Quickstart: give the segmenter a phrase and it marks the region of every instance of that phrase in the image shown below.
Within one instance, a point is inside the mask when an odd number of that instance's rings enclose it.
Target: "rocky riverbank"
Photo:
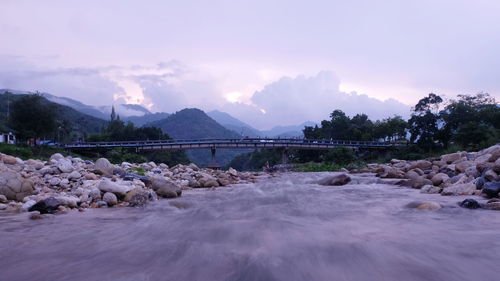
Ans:
[[[374,173],[380,178],[401,179],[395,183],[418,189],[423,193],[429,193],[440,194],[445,196],[464,195],[475,195],[485,197],[489,199],[485,204],[480,204],[474,199],[467,199],[460,203],[461,206],[467,208],[485,208],[495,210],[500,210],[500,201],[499,197],[500,189],[500,144],[496,145],[477,152],[459,152],[443,155],[440,157],[414,161],[409,161],[393,159],[388,164],[369,164],[366,168],[350,172],[357,173],[369,172]]]
[[[47,215],[65,213],[71,210],[83,211],[87,208],[120,207],[129,206],[133,207],[145,205],[149,202],[163,198],[175,198],[181,195],[183,190],[194,188],[212,188],[241,183],[254,182],[261,173],[239,172],[231,168],[227,171],[204,169],[198,167],[194,164],[169,167],[164,164],[157,164],[153,162],[138,164],[124,162],[119,165],[111,164],[106,158],[101,158],[94,162],[77,158],[65,157],[60,154],[53,154],[48,161],[43,161],[30,159],[25,161],[5,154],[0,154],[0,212],[30,212],[31,219],[42,218]]]

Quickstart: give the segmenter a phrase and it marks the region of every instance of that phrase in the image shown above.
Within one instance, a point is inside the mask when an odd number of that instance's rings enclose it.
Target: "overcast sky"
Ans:
[[[92,105],[106,105],[123,102],[141,104],[154,111],[174,112],[185,107],[198,107],[205,110],[218,109],[223,110],[260,129],[325,119],[332,110],[339,108],[351,115],[361,111],[376,119],[398,114],[407,115],[411,106],[431,91],[449,97],[459,94],[486,92],[500,100],[500,1],[423,0],[391,1],[366,0],[282,1],[216,1],[110,1],[44,1],[0,0],[0,88],[49,92],[56,95],[70,97]]]

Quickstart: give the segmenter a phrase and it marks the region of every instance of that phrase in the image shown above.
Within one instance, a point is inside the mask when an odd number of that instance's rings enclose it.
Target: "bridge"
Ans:
[[[238,139],[194,139],[180,140],[176,139],[162,140],[126,141],[104,142],[81,142],[68,144],[63,146],[67,150],[81,150],[111,149],[116,148],[133,149],[137,152],[155,150],[176,150],[199,149],[210,149],[212,153],[212,162],[211,166],[216,167],[215,154],[217,149],[281,149],[283,154],[283,162],[286,163],[287,155],[287,150],[292,149],[326,150],[338,147],[346,147],[356,149],[383,149],[402,145],[397,143],[370,141],[359,141],[337,140],[285,138],[240,138]]]

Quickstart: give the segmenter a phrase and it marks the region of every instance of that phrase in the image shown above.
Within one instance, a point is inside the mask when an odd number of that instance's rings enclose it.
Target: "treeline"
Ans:
[[[136,127],[133,123],[129,121],[126,123],[120,119],[120,117],[116,113],[113,106],[109,122],[100,134],[93,134],[88,137],[87,141],[93,142],[108,141],[124,141],[147,140],[166,140],[171,139],[169,135],[162,132],[161,128],[153,127]],[[135,151],[120,149],[116,149],[105,152],[105,157],[114,163],[128,162],[139,163],[150,161],[157,163],[164,163],[168,165],[175,165],[180,163],[185,164],[189,163],[189,160],[184,151],[180,150],[166,150],[138,153],[133,152]]]
[[[329,115],[330,119],[322,121],[320,126],[305,127],[303,131],[305,139],[381,141],[396,142],[407,145],[396,148],[390,151],[376,152],[362,151],[356,155],[351,150],[339,148],[328,151],[317,151],[295,150],[289,152],[291,162],[297,163],[316,162],[328,163],[337,166],[345,166],[366,161],[386,161],[391,158],[410,159],[418,159],[452,150],[477,150],[500,142],[500,108],[493,97],[485,93],[479,93],[475,95],[459,95],[457,99],[453,99],[446,102],[438,95],[432,93],[420,100],[412,109],[410,120],[405,120],[399,116],[373,121],[365,114],[361,113],[349,118],[342,110],[335,110]],[[229,164],[236,168],[260,169],[267,160],[271,164],[279,164],[279,151],[257,151],[253,153],[241,155]]]

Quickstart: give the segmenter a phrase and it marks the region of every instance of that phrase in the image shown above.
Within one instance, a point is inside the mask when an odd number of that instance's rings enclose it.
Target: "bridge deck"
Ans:
[[[256,149],[260,148],[269,149],[275,148],[298,149],[314,149],[318,150],[325,149],[329,149],[341,146],[355,148],[386,148],[401,145],[394,143],[367,141],[324,140],[290,139],[246,138],[240,139],[203,139],[181,140],[158,140],[136,141],[104,142],[97,142],[75,143],[65,145],[64,148],[69,149],[87,149],[110,148],[135,148],[139,150],[185,149],[208,149],[215,148],[238,149]]]

